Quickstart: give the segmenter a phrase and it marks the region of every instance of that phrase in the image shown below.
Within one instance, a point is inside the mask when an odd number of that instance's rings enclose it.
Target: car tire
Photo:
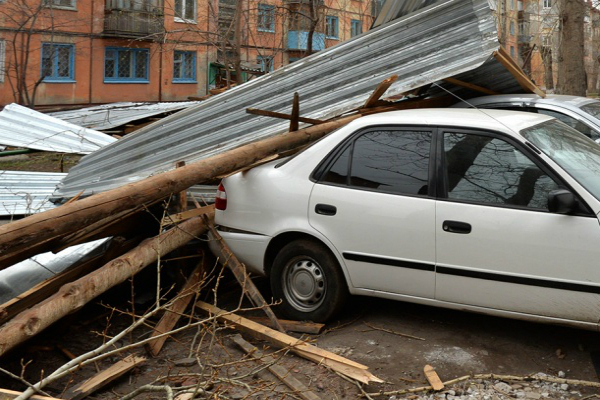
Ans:
[[[301,321],[306,320],[317,322],[325,322],[338,312],[348,297],[348,287],[337,260],[330,250],[323,245],[309,240],[296,240],[283,247],[277,255],[274,260],[270,276],[271,289],[275,299],[282,302],[277,309],[288,318]]]

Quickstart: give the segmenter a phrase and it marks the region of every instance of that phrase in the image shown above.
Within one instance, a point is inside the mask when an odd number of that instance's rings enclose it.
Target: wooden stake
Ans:
[[[438,391],[443,389],[444,385],[435,371],[433,367],[429,365],[425,365],[424,369],[424,373],[427,380],[433,389],[433,390]]]
[[[274,357],[265,355],[255,347],[246,341],[239,334],[234,336],[233,337],[233,341],[246,353],[260,363],[272,364],[267,369],[287,386],[294,391],[294,394],[299,396],[305,400],[320,400],[320,397],[318,396],[292,375],[290,371],[280,366],[275,364],[276,360]]]
[[[299,128],[299,121],[300,111],[299,100],[299,96],[297,92],[294,93],[294,94],[290,124],[289,131],[292,132],[297,131]]]
[[[374,106],[378,102],[381,97],[398,78],[397,74],[392,76],[382,81],[373,92],[364,104],[363,108],[370,108]]]
[[[215,240],[219,248],[219,252],[214,252],[220,263],[230,269],[238,282],[241,285],[243,292],[255,307],[261,307],[267,316],[278,331],[286,333],[284,329],[271,309],[260,293],[247,273],[245,267],[231,251],[218,232],[212,224],[211,225],[207,219],[205,220],[213,240]]]
[[[264,110],[255,109],[251,108],[247,108],[246,111],[249,115],[250,114],[265,116],[282,119],[292,120],[292,115],[276,112]],[[298,116],[298,121],[301,122],[308,123],[313,125],[317,125],[325,123],[325,121]]]
[[[84,398],[104,386],[125,374],[136,366],[146,361],[146,358],[133,355],[130,355],[125,358],[76,386],[69,389],[64,395],[65,399],[72,400],[79,400]]]
[[[308,344],[300,340],[249,320],[240,316],[220,309],[210,304],[199,301],[196,303],[196,307],[212,315],[216,315],[220,320],[231,324],[238,329],[251,335],[259,339],[267,341],[281,348],[288,348],[297,355],[317,363],[322,364],[350,378],[366,384],[373,382],[383,383],[383,381],[372,374],[368,371],[368,367],[345,358],[338,355]]]

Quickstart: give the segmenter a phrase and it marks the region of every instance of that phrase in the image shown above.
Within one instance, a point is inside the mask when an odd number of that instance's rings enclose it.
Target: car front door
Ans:
[[[598,244],[600,240],[600,229],[597,218],[583,206],[577,215],[560,215],[548,211],[548,192],[566,186],[556,175],[529,153],[523,145],[493,133],[444,129],[440,140],[441,178],[439,191],[442,195],[436,206],[436,299],[454,303],[578,321],[597,322],[600,315],[600,267],[598,263]]]
[[[331,154],[317,170],[309,205],[308,214],[310,224],[327,238],[343,258],[350,284],[357,288],[429,298],[434,297],[435,233],[435,202],[431,185],[433,173],[429,166],[432,152],[433,131],[429,128],[376,127],[356,133]]]

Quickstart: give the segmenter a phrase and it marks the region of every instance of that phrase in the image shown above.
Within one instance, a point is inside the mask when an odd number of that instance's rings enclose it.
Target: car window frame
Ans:
[[[495,203],[484,203],[486,202],[448,198],[448,181],[445,170],[444,134],[448,133],[471,134],[490,137],[505,141],[517,149],[543,172],[557,183],[559,188],[567,189],[575,195],[578,205],[578,210],[570,215],[597,218],[585,200],[559,174],[533,151],[534,146],[523,143],[509,135],[497,131],[475,128],[469,128],[450,126],[438,126],[436,132],[436,146],[437,150],[436,157],[436,182],[438,197],[436,198],[440,201],[475,205],[480,206],[504,208],[554,214],[546,209],[536,208],[509,204]]]
[[[349,135],[331,150],[315,168],[310,175],[309,178],[313,183],[346,188],[353,190],[360,190],[400,196],[435,199],[437,194],[437,185],[435,184],[436,168],[436,156],[437,154],[435,128],[428,125],[409,125],[381,124],[361,128]],[[350,185],[351,184],[340,184],[332,182],[323,181],[323,178],[343,153],[360,137],[370,132],[380,131],[385,130],[420,132],[426,132],[431,133],[431,139],[429,155],[428,174],[427,180],[428,192],[426,195],[403,193]],[[350,153],[348,170],[350,170],[353,152]]]

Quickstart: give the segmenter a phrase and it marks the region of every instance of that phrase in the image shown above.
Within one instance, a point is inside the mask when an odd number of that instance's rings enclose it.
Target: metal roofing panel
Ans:
[[[394,74],[400,78],[385,93],[389,96],[402,93],[450,77],[466,73],[486,64],[500,71],[497,76],[487,75],[487,79],[501,82],[508,90],[518,92],[521,88],[511,75],[490,57],[499,47],[494,17],[486,0],[447,0],[416,12],[288,65],[274,72],[248,82],[141,129],[117,142],[83,158],[80,163],[72,169],[55,194],[59,197],[71,197],[84,189],[86,195],[120,186],[172,168],[177,161],[193,162],[244,144],[288,131],[289,122],[260,116],[248,115],[244,110],[249,107],[287,113],[291,111],[293,92],[299,92],[302,116],[313,118],[327,118],[347,112],[363,104],[380,82]]]
[[[49,113],[49,115],[79,126],[101,130],[105,130],[126,124],[132,121],[138,120],[168,112],[176,111],[190,107],[201,103],[197,101],[190,101],[187,102],[139,103],[125,102],[115,103],[74,110]]]
[[[56,152],[88,154],[117,140],[101,132],[81,127],[16,104],[11,104],[6,106],[0,114],[0,144],[4,145]]]
[[[27,215],[47,210],[56,206],[48,200],[58,184],[67,174],[63,173],[32,172],[24,171],[0,171],[0,216],[4,217],[18,215]]]

